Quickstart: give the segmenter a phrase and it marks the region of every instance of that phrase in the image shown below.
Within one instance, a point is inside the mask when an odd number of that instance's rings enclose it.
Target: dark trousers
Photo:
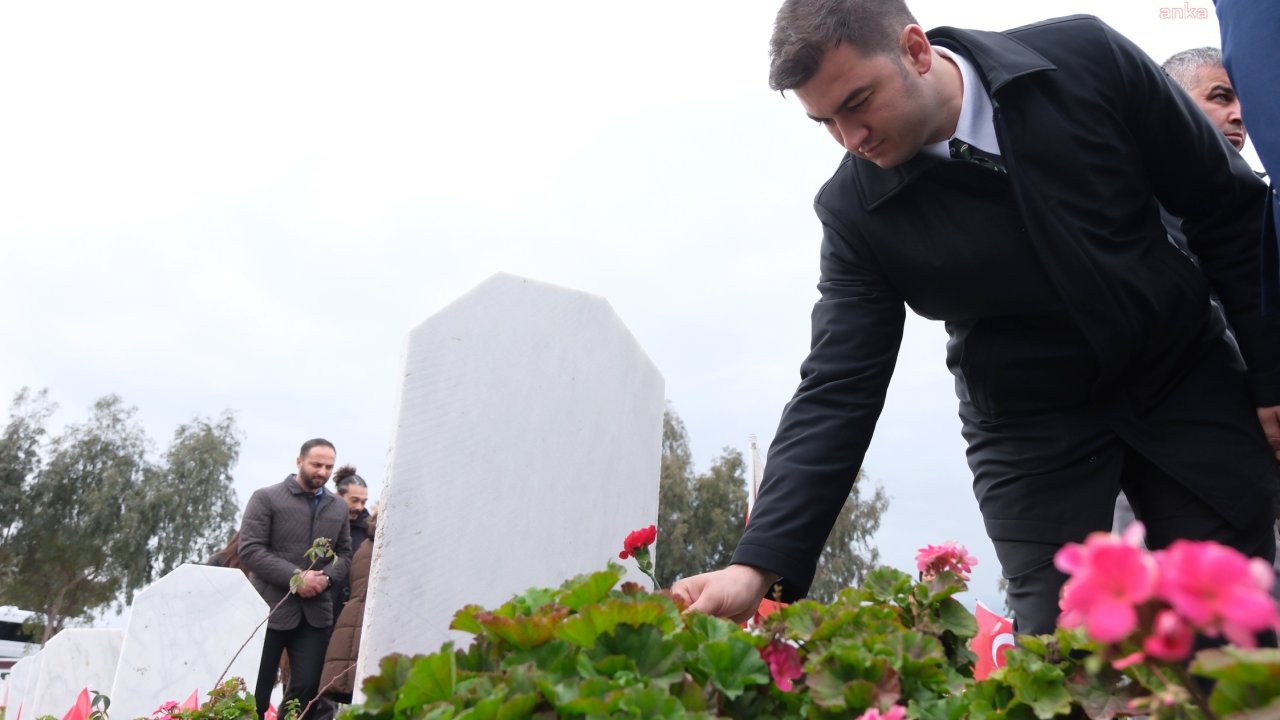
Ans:
[[[286,630],[268,629],[265,636],[261,663],[255,693],[256,705],[259,718],[263,718],[269,706],[271,693],[276,681],[282,652],[287,650],[290,664],[289,682],[283,696],[282,705],[292,699],[297,699],[301,702],[300,711],[305,710],[318,693],[324,658],[329,638],[329,628],[315,628],[302,619],[296,627]],[[317,708],[313,707],[310,713],[303,715],[301,720],[311,720]],[[277,710],[283,716],[283,707]]]
[[[1152,551],[1166,547],[1176,539],[1211,540],[1234,548],[1247,555],[1273,561],[1275,554],[1271,500],[1264,492],[1253,498],[1241,498],[1241,503],[1254,503],[1258,510],[1255,520],[1242,527],[1235,526],[1172,478],[1117,439],[1101,447],[1093,448],[1091,473],[1103,476],[1118,472],[1121,487],[1128,497],[1137,517],[1146,527],[1146,544]],[[1066,576],[1053,567],[1053,558],[1061,544],[998,540],[992,540],[1008,582],[1008,603],[1015,616],[1015,628],[1018,633],[1037,634],[1053,633],[1059,613],[1058,597]],[[1110,513],[1098,515],[1096,531],[1110,530]],[[1104,508],[1108,506],[1104,497],[1100,502]]]

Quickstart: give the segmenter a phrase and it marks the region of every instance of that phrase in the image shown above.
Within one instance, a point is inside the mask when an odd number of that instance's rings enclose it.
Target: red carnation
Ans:
[[[624,548],[619,554],[620,559],[626,559],[635,556],[639,551],[647,549],[656,539],[657,532],[655,524],[648,527],[633,531],[627,535],[624,541]]]

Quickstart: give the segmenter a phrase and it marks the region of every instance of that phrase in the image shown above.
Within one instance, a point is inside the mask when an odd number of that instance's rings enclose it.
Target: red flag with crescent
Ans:
[[[979,630],[969,645],[978,658],[974,667],[974,680],[983,680],[994,670],[1005,665],[1005,652],[1016,645],[1012,620],[992,612],[978,601],[975,614]]]

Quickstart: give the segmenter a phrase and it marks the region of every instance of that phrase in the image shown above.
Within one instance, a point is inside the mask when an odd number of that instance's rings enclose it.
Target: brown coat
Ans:
[[[350,598],[339,615],[326,652],[320,684],[324,695],[344,703],[350,703],[355,683],[355,668],[361,639],[363,619],[376,531],[376,518],[371,518],[368,524],[368,537],[354,553],[350,570]]]

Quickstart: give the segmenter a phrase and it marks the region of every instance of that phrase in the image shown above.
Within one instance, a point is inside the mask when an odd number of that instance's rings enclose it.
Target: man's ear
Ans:
[[[928,73],[932,65],[933,55],[929,41],[922,27],[916,24],[906,25],[899,37],[900,54],[905,65],[922,75]]]

